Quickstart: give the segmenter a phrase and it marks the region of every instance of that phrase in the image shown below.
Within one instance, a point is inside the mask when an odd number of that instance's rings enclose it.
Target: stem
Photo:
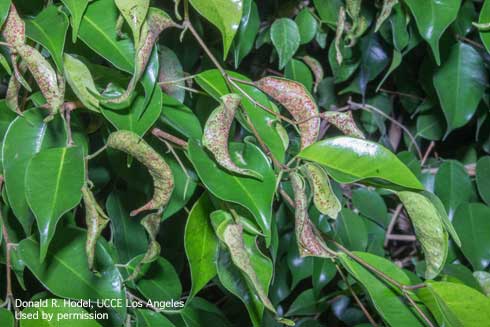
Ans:
[[[157,138],[169,141],[185,149],[188,147],[188,143],[185,141],[175,136],[163,131],[158,128],[153,128],[151,132]]]
[[[103,146],[98,150],[92,154],[91,155],[87,155],[86,158],[88,160],[90,160],[96,157],[108,148],[107,144],[106,144]]]
[[[368,319],[372,326],[376,327],[378,326],[375,321],[369,313],[358,297],[355,293],[348,281],[346,277],[340,268],[339,265],[336,265],[336,268],[344,282],[345,282],[350,292],[361,309],[366,317]]]
[[[404,289],[402,292],[404,296],[410,303],[415,309],[417,312],[427,324],[431,327],[435,327],[431,320],[429,319],[416,303],[406,292]]]
[[[388,244],[390,238],[389,238],[394,227],[397,219],[403,207],[402,204],[398,204],[393,214],[389,224],[387,228],[386,235],[384,243],[384,247],[386,247]]]
[[[173,80],[158,82],[158,85],[163,85],[179,83],[179,82],[186,81],[190,79],[194,79],[197,75],[190,75],[185,77]]]

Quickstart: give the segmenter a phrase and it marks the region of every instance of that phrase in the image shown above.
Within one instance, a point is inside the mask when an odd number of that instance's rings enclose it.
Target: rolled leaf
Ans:
[[[303,165],[303,169],[307,176],[311,186],[313,194],[313,201],[316,208],[323,214],[327,215],[335,220],[342,207],[340,202],[333,191],[327,173],[320,167],[311,163]]]

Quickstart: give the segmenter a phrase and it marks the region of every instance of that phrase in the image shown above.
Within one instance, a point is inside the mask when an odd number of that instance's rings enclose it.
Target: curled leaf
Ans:
[[[361,10],[362,0],[347,0],[346,3],[347,12],[352,20],[353,20],[353,28],[355,28],[355,26],[359,17]]]
[[[124,18],[130,27],[132,31],[135,44],[139,44],[139,42],[141,27],[146,17],[149,7],[149,0],[137,0],[139,1],[131,0],[115,0],[115,3]]]
[[[212,112],[205,125],[202,141],[203,146],[207,148],[213,155],[219,165],[228,170],[235,173],[260,179],[262,179],[261,175],[255,171],[238,167],[231,159],[228,148],[228,140],[231,126],[241,99],[240,95],[234,94],[228,94],[220,97],[222,104],[219,106]]]
[[[304,180],[298,173],[295,172],[290,174],[291,182],[294,194],[295,212],[295,232],[299,249],[300,256],[312,256],[328,258],[332,258],[332,252],[325,243],[316,227],[310,220],[308,214],[308,203]]]
[[[161,249],[160,245],[156,239],[160,228],[161,214],[157,213],[151,213],[146,216],[141,220],[141,224],[145,229],[148,234],[150,241],[149,245],[145,254],[141,260],[140,260],[127,280],[130,281],[135,279],[141,276],[143,266],[154,261],[159,257]]]
[[[329,178],[325,171],[320,167],[311,163],[303,165],[303,169],[309,181],[312,188],[314,205],[321,213],[327,215],[335,220],[342,207],[340,202],[333,191],[330,182]]]
[[[421,244],[425,257],[426,264],[425,279],[432,279],[436,277],[442,269],[446,260],[448,249],[448,236],[443,223],[436,208],[428,198],[420,194],[407,191],[397,193],[399,197],[406,209],[410,217],[414,227],[417,238]]]
[[[301,135],[301,149],[305,148],[313,143],[317,140],[319,133],[320,121],[318,107],[313,98],[301,83],[282,78],[274,77],[265,77],[256,82],[257,87],[281,104],[292,116],[298,123],[299,130]]]
[[[9,14],[3,28],[2,34],[6,42],[11,46],[15,48],[16,46],[25,44],[25,24],[23,20],[19,16],[15,6],[11,3]]]
[[[136,87],[138,81],[140,80],[144,73],[152,52],[154,44],[159,36],[165,29],[176,25],[170,17],[170,16],[160,9],[151,7],[149,8],[146,20],[141,29],[141,38],[135,53],[135,69],[133,75],[125,92],[119,97],[106,100],[109,103],[125,103],[131,96]]]
[[[168,203],[174,188],[174,179],[170,168],[163,158],[149,145],[134,132],[121,130],[111,133],[107,141],[107,146],[124,152],[129,154],[145,165],[153,179],[154,187],[154,191],[152,199],[143,206],[131,212],[132,217],[143,211],[150,210],[162,210]]]
[[[64,72],[66,80],[77,97],[87,108],[94,111],[98,111],[99,103],[98,99],[93,94],[98,94],[94,81],[90,72],[83,62],[70,55],[66,54],[64,56]]]
[[[211,217],[213,224],[219,239],[225,244],[231,255],[232,260],[235,266],[239,268],[243,274],[248,280],[262,302],[271,312],[276,313],[275,309],[268,297],[252,265],[251,259],[245,247],[243,235],[243,228],[241,225],[233,223],[233,219],[229,213],[222,210],[212,213]]]
[[[375,32],[377,32],[383,23],[391,14],[393,8],[397,3],[398,5],[398,0],[383,0],[383,3],[381,11],[376,21],[375,28]]]
[[[97,203],[93,194],[86,185],[82,189],[82,197],[84,202],[85,208],[85,219],[87,227],[87,237],[85,249],[87,255],[88,265],[89,269],[92,270],[94,265],[94,258],[96,243],[103,229],[105,228],[109,221],[109,219],[101,207]]]
[[[319,61],[314,58],[310,56],[304,56],[302,59],[310,69],[312,71],[315,78],[314,88],[313,91],[316,92],[319,84],[324,78],[324,71],[322,66]]]
[[[160,63],[158,80],[163,91],[177,100],[183,104],[185,96],[185,88],[184,73],[183,68],[176,54],[170,49],[164,46],[160,46],[160,54],[159,61]]]
[[[343,133],[348,136],[365,139],[363,132],[358,128],[354,120],[351,111],[345,113],[343,112],[325,112],[321,115],[324,119],[337,128]]]
[[[5,97],[6,103],[7,105],[10,109],[18,114],[22,114],[19,104],[19,94],[21,87],[21,86],[15,75],[11,75],[8,85],[8,86]]]
[[[339,66],[342,64],[343,60],[341,49],[342,36],[344,32],[346,15],[344,7],[342,6],[339,10],[337,23],[336,32],[334,43],[335,46],[336,60]]]

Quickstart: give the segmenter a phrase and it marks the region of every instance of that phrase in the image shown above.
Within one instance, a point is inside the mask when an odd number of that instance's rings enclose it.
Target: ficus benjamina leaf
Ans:
[[[93,78],[88,68],[84,63],[73,56],[66,54],[64,56],[64,72],[66,80],[75,94],[76,94],[79,100],[89,109],[98,112],[99,102],[97,98],[92,93],[98,94]]]
[[[316,227],[309,218],[308,213],[308,201],[306,191],[306,186],[303,178],[296,171],[290,174],[291,182],[294,194],[295,214],[295,232],[300,254],[302,257],[307,256],[311,256],[331,258],[333,251],[328,248]]]
[[[266,308],[276,314],[276,310],[266,294],[252,265],[251,259],[244,245],[243,228],[240,224],[234,224],[231,214],[222,210],[211,213],[211,220],[220,241],[224,243],[229,251],[233,262],[241,271],[251,285]]]
[[[397,3],[398,5],[398,0],[383,0],[383,3],[381,11],[378,16],[376,21],[375,28],[375,32],[377,32],[383,23],[391,14],[392,9]]]
[[[139,42],[141,27],[145,20],[149,7],[149,0],[140,0],[136,1],[132,0],[115,0],[116,5],[126,21],[129,25],[132,31],[133,35],[134,43],[138,44]]]
[[[324,78],[324,71],[322,66],[318,60],[310,56],[303,56],[302,59],[305,63],[310,69],[313,73],[315,79],[313,91],[316,93],[319,84]]]
[[[322,118],[323,118],[331,124],[337,128],[343,133],[348,136],[360,138],[365,140],[365,137],[363,133],[357,126],[352,115],[352,112],[339,112],[329,111],[331,112],[326,112],[322,114]]]
[[[85,251],[87,255],[88,266],[90,270],[94,270],[94,260],[96,244],[99,237],[103,229],[105,228],[109,221],[109,219],[103,210],[98,204],[91,190],[85,185],[82,189],[82,198],[84,203],[85,209],[85,220],[87,227],[87,238],[85,247]]]
[[[141,28],[141,38],[135,52],[135,66],[133,75],[125,92],[118,97],[109,99],[105,99],[107,103],[124,103],[130,98],[137,85],[137,83],[143,75],[146,67],[151,56],[154,45],[160,34],[166,29],[175,25],[175,24],[168,14],[159,8],[150,7],[148,11],[147,17],[145,22]]]
[[[301,135],[301,149],[305,148],[313,143],[317,140],[319,132],[320,122],[318,107],[313,98],[302,84],[291,80],[272,76],[270,77],[264,77],[255,83],[257,87],[282,105],[293,117],[298,123],[299,130]]]
[[[174,179],[170,168],[163,158],[148,144],[136,134],[130,131],[117,131],[110,134],[107,142],[107,146],[128,153],[146,166],[153,180],[154,186],[153,198],[143,206],[131,212],[132,217],[143,211],[150,210],[162,210],[167,204],[171,196],[174,186]]]
[[[448,249],[448,235],[440,216],[436,208],[428,198],[421,194],[408,191],[397,192],[398,197],[399,197],[406,209],[414,226],[415,232],[424,252],[426,264],[425,279],[432,279],[436,277],[442,269],[446,260]]]
[[[302,170],[307,177],[312,189],[313,195],[313,201],[316,208],[323,214],[327,215],[335,220],[342,207],[340,202],[333,191],[327,174],[323,168],[312,163],[307,163],[302,168]]]
[[[336,61],[339,66],[342,65],[343,59],[341,48],[342,36],[344,32],[345,26],[345,22],[346,16],[345,9],[343,6],[339,8],[337,24],[336,33],[334,42],[335,50],[335,55]]]
[[[221,97],[221,105],[219,106],[212,112],[205,125],[202,141],[203,146],[209,150],[213,155],[218,164],[229,171],[242,175],[253,177],[258,179],[262,179],[262,175],[252,170],[241,168],[236,165],[231,159],[228,147],[228,140],[231,126],[233,122],[236,112],[241,100],[240,96],[236,94],[229,94]]]
[[[23,20],[19,16],[15,6],[11,3],[9,14],[5,23],[3,27],[2,34],[6,42],[10,44],[14,48],[19,45],[25,44],[25,24]]]

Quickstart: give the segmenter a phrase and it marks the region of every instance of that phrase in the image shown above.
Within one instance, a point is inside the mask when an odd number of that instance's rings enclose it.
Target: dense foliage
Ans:
[[[0,326],[303,326],[488,326],[490,322],[490,131],[488,80],[490,41],[490,0],[311,0],[91,0],[0,0],[0,44],[1,230],[2,268],[0,288],[6,299],[0,311]]]

